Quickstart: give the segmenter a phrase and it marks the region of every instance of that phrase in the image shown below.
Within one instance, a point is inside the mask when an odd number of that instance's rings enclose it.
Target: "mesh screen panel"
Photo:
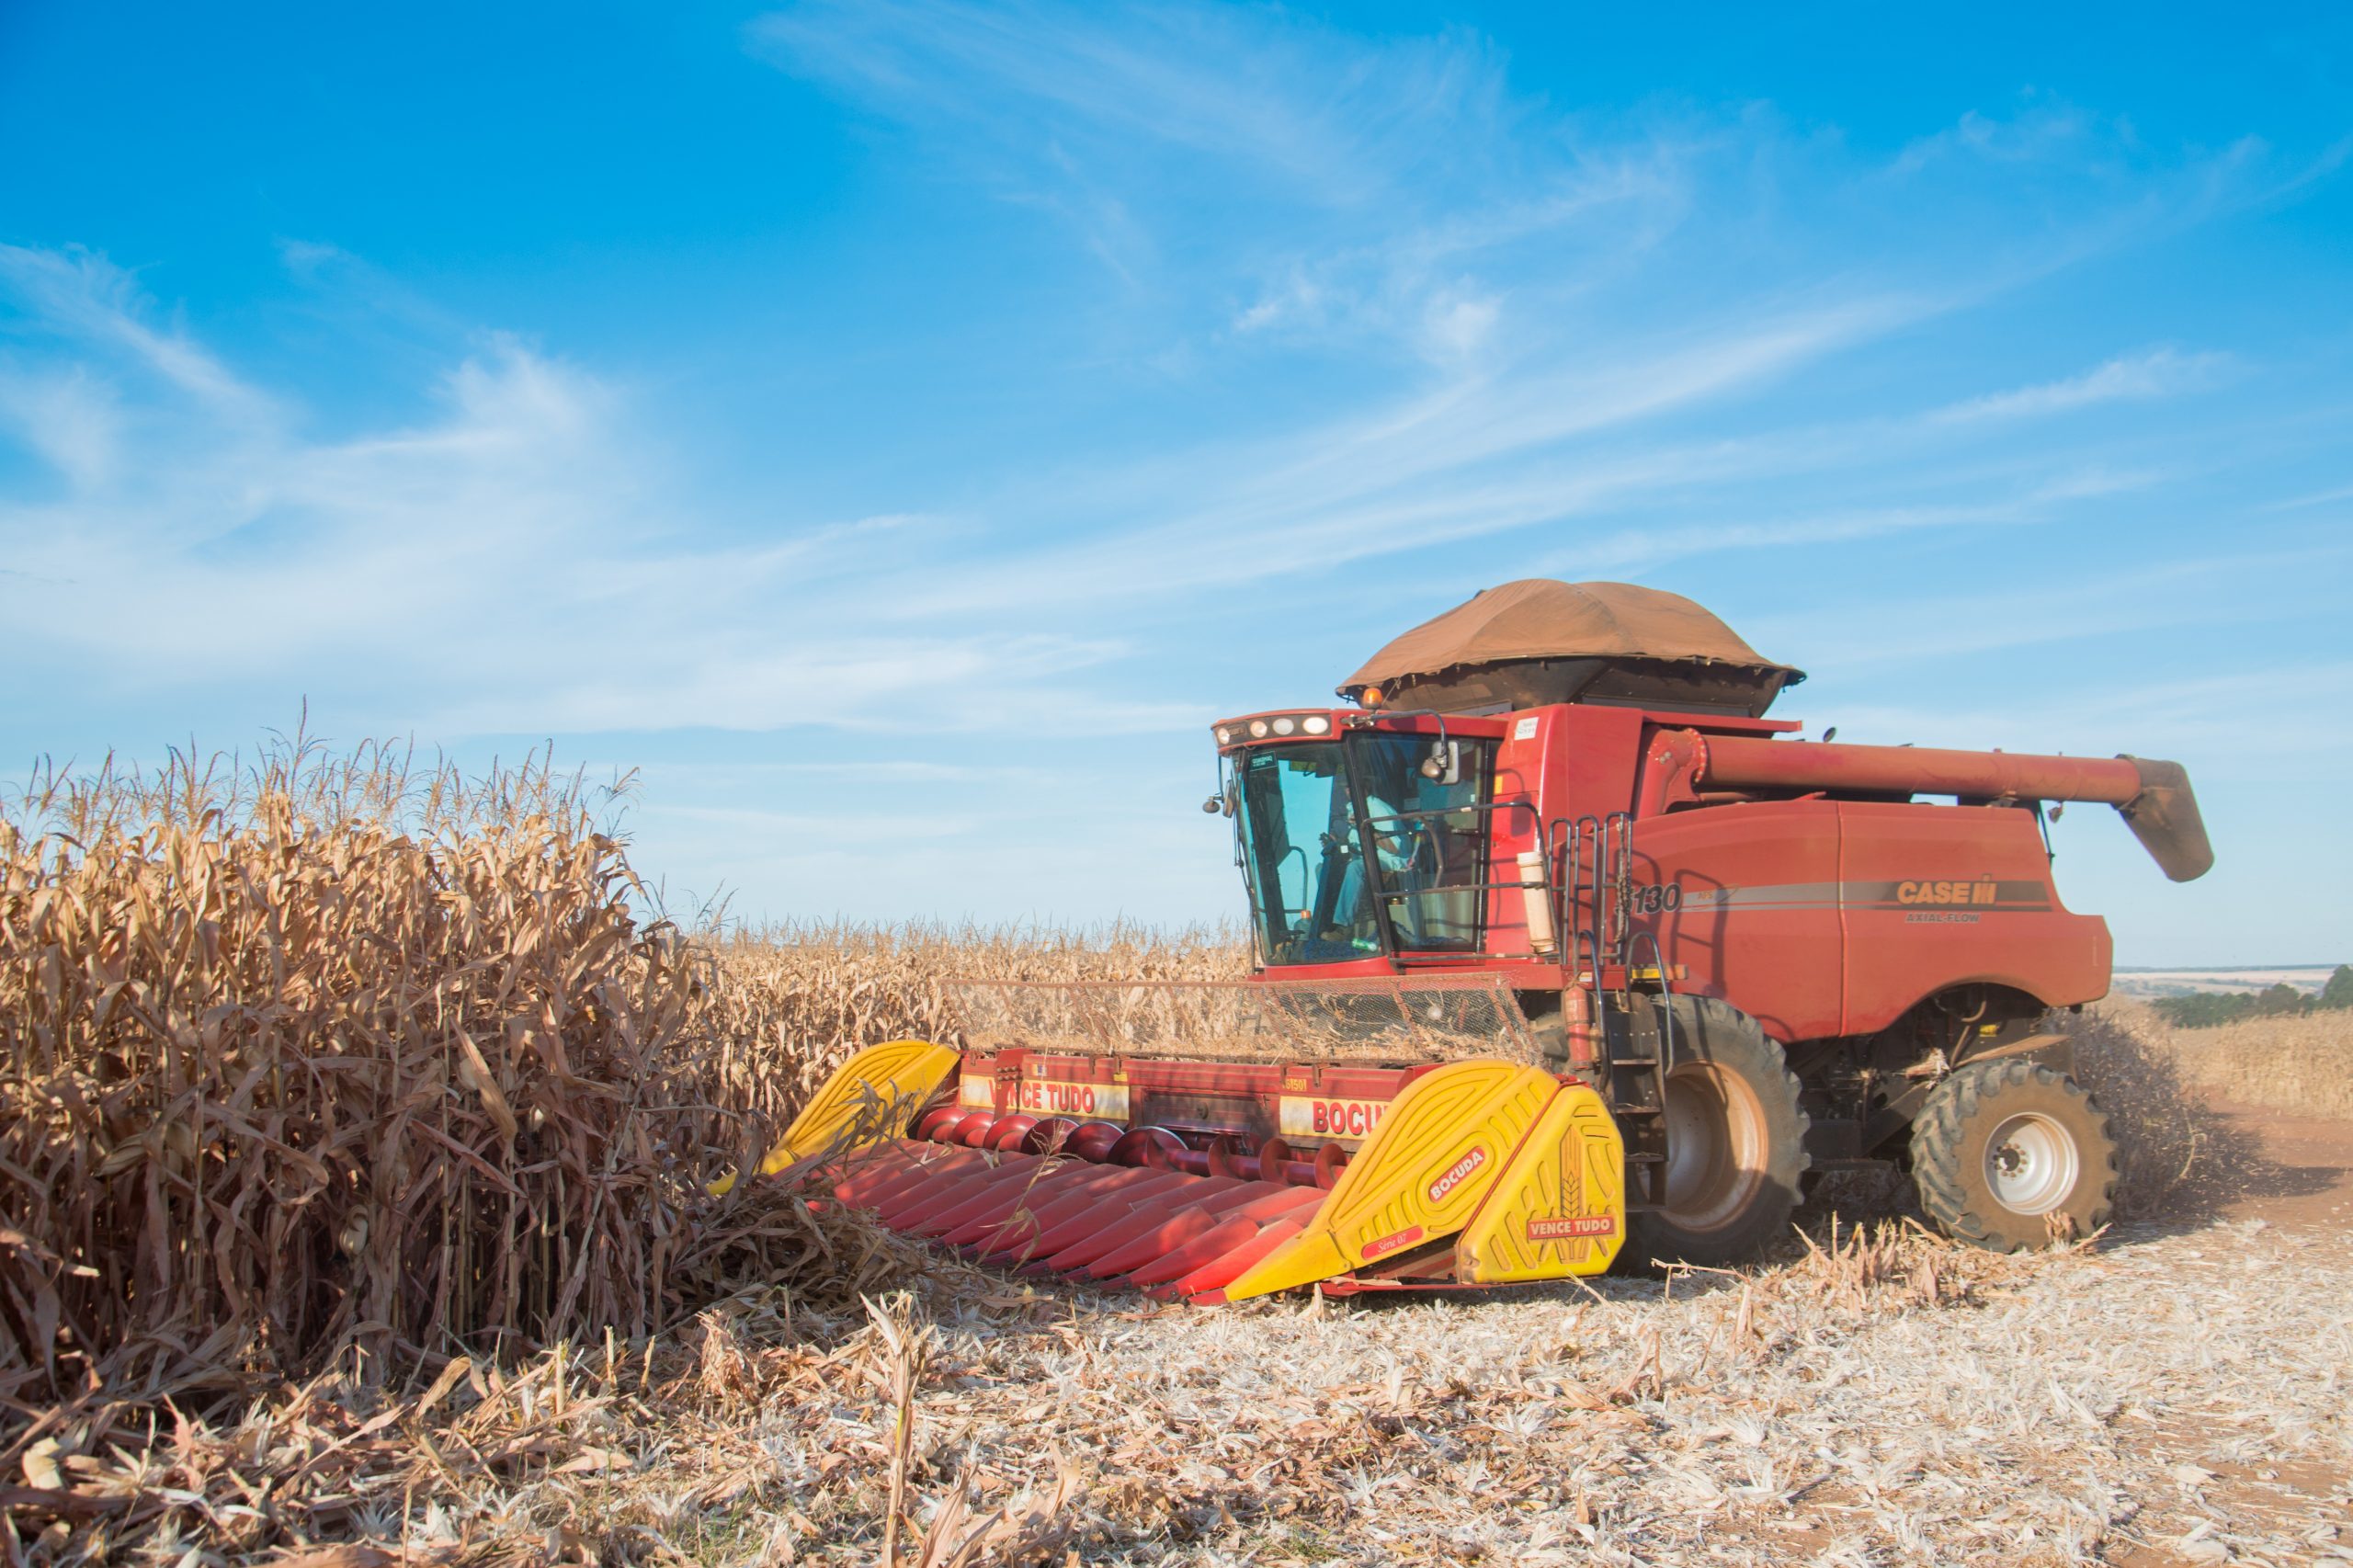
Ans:
[[[1304,982],[1048,983],[957,981],[944,988],[962,1016],[967,1047],[983,1051],[1017,1047],[1041,1051],[1213,1061],[1351,1061],[1393,1064],[1493,1057],[1540,1065],[1534,1034],[1508,985],[1490,974]]]

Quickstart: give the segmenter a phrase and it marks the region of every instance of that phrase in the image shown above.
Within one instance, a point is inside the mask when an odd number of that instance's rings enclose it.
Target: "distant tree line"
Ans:
[[[2317,994],[2309,994],[2282,982],[2258,992],[2198,993],[2155,999],[2152,1006],[2168,1023],[2180,1028],[2211,1028],[2252,1018],[2297,1017],[2321,1011],[2353,1008],[2353,965],[2339,964]]]

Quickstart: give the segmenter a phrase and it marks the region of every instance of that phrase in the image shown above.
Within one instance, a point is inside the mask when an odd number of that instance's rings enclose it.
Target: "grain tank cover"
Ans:
[[[1764,659],[1713,614],[1683,596],[1627,584],[1524,579],[1493,588],[1392,640],[1337,688],[1341,696],[1362,703],[1370,687],[1382,709],[1468,711],[1577,702],[1761,716],[1783,687],[1804,679],[1804,672]]]

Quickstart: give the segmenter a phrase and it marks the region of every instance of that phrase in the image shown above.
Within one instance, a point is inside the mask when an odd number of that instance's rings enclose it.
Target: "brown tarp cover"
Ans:
[[[1763,658],[1711,612],[1680,595],[1623,583],[1568,583],[1549,579],[1523,579],[1496,586],[1393,639],[1337,688],[1353,700],[1368,686],[1388,687],[1408,677],[1427,677],[1449,669],[1533,659],[1630,658],[1726,664],[1757,671],[1793,670]]]

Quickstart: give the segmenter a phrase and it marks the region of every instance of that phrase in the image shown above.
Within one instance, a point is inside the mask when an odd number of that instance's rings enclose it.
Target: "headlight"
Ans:
[[[1215,737],[1220,745],[1230,744],[1233,733],[1230,727],[1224,726],[1220,726],[1215,729]]]
[[[1330,726],[1330,720],[1324,715],[1310,715],[1301,720],[1301,728],[1307,733],[1313,735],[1321,735],[1328,733]]]
[[[1268,725],[1266,720],[1255,720],[1250,722],[1249,729],[1251,735],[1255,738],[1264,738],[1268,733]]]
[[[1276,735],[1288,735],[1293,733],[1296,726],[1294,721],[1287,717],[1282,717],[1272,721],[1271,729]]]

